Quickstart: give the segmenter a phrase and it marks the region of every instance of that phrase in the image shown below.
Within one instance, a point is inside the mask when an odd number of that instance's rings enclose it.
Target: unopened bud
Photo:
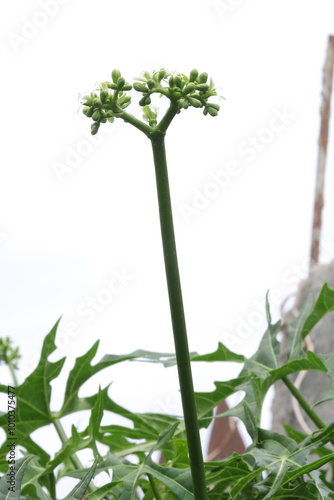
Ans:
[[[98,132],[100,124],[99,122],[96,122],[91,125],[91,134],[94,135]]]
[[[101,90],[100,95],[100,99],[102,103],[104,103],[109,95],[108,91],[104,90]]]
[[[158,78],[159,82],[166,76],[166,71],[164,70],[160,70],[158,74]]]
[[[197,84],[196,86],[196,90],[203,91],[207,91],[209,89],[209,85],[205,83],[200,83],[202,84]]]
[[[190,74],[189,80],[190,82],[194,82],[196,79],[199,73],[197,69],[193,69]]]
[[[112,79],[115,84],[117,84],[118,80],[121,76],[121,74],[119,70],[115,69],[112,72]]]
[[[195,83],[191,82],[192,83],[187,84],[184,88],[182,92],[185,95],[190,93],[194,91],[196,86]]]
[[[176,86],[180,88],[180,90],[183,86],[183,83],[181,78],[178,76],[177,75],[174,79],[175,85]]]
[[[217,116],[218,114],[218,110],[214,108],[210,105],[211,106],[207,106],[207,109],[206,107],[208,113],[212,116]]]
[[[193,107],[198,108],[202,106],[202,105],[201,101],[195,98],[189,97],[188,95],[187,99],[188,101]]]
[[[92,118],[94,121],[98,121],[101,117],[101,114],[99,110],[95,110],[92,116]]]
[[[125,79],[123,77],[119,77],[117,83],[117,88],[118,90],[122,90],[125,84]]]
[[[198,78],[199,83],[206,83],[206,82],[208,78],[208,74],[204,72],[205,73],[201,73]]]
[[[147,89],[146,85],[139,83],[135,83],[134,82],[133,87],[136,91],[141,92],[147,93],[148,89]]]
[[[84,107],[83,109],[83,113],[88,117],[92,117],[93,113],[93,108],[91,107]]]

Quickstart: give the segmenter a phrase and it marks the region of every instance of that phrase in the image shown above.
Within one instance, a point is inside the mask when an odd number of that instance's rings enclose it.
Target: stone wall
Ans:
[[[275,387],[276,393],[272,408],[273,414],[273,420],[272,429],[282,433],[282,423],[285,423],[305,433],[309,432],[309,429],[315,430],[317,428],[301,408],[292,401],[292,397],[290,393],[282,382],[278,382]],[[334,289],[334,261],[327,265],[318,265],[314,267],[309,277],[300,284],[293,310],[287,313],[287,323],[289,323],[298,312],[309,295],[311,293],[315,302],[324,283],[328,283],[329,288]],[[311,334],[307,347],[312,349],[316,353],[328,353],[334,350],[334,312],[326,315],[316,326]],[[300,391],[309,403],[313,403],[321,399],[327,391],[328,385],[328,376],[320,372],[313,371],[306,374],[304,378],[300,375],[294,376],[295,384],[300,385]],[[327,425],[334,420],[334,401],[328,401],[314,408]],[[287,337],[283,336],[282,345],[282,355],[284,358]]]

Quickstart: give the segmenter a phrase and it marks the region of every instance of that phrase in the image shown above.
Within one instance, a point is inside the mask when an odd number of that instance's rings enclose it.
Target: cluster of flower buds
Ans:
[[[161,83],[162,80],[166,78],[167,72],[162,69],[162,70],[155,72],[152,74],[144,73],[144,78],[138,78],[139,82],[144,82],[142,83],[137,83],[137,82],[133,84],[133,88],[137,91],[142,93],[142,97],[139,103],[142,106],[146,106],[151,104],[151,94],[155,93],[159,93],[164,94],[164,88]]]
[[[105,123],[108,121],[113,122],[115,117],[121,113],[131,102],[131,97],[124,92],[132,89],[132,85],[126,82],[119,70],[116,69],[112,71],[112,82],[104,82],[97,91],[93,92],[88,96],[84,97],[82,102],[83,106],[83,112],[87,117],[91,117],[94,122],[91,126],[91,132],[94,136],[97,133],[101,123]]]
[[[139,103],[142,107],[151,104],[151,95],[154,93],[159,93],[169,98],[172,102],[177,103],[179,110],[186,109],[190,106],[197,108],[204,107],[203,113],[206,115],[217,116],[219,109],[219,105],[208,102],[209,97],[218,95],[211,79],[208,84],[208,73],[199,73],[197,69],[193,69],[188,77],[182,74],[172,74],[163,69],[152,74],[144,73],[144,78],[138,79],[141,83],[134,83],[133,88],[137,91],[142,93],[142,97]],[[165,82],[169,85],[164,86],[161,82]]]
[[[4,337],[6,338],[0,338],[0,362],[2,361],[7,364],[11,363],[13,367],[13,368],[17,369],[17,365],[16,361],[20,359],[21,357],[20,353],[19,352],[19,348],[14,348],[13,345],[13,340],[8,337]]]
[[[208,73],[199,73],[197,69],[193,69],[190,74],[189,79],[184,75],[171,76],[169,79],[169,84],[171,96],[177,100],[180,107],[186,109],[190,106],[197,108],[204,108],[203,113],[206,115],[217,116],[219,109],[219,105],[208,102],[209,97],[217,95],[212,79],[208,84]]]
[[[143,94],[138,104],[143,107],[143,118],[152,127],[157,126],[157,109],[151,107],[151,95],[155,93],[165,96],[175,105],[178,113],[183,109],[190,107],[203,108],[204,115],[217,116],[220,105],[208,102],[209,97],[218,95],[211,78],[208,83],[208,73],[199,73],[195,68],[191,71],[189,77],[183,74],[174,74],[162,69],[151,73],[144,73],[133,85],[134,90]],[[83,98],[83,111],[86,116],[92,118],[94,122],[91,126],[92,135],[96,134],[101,123],[108,121],[113,121],[115,117],[121,116],[125,109],[131,102],[131,97],[125,93],[132,89],[132,85],[126,82],[119,70],[114,69],[111,74],[113,82],[103,82],[98,90]]]

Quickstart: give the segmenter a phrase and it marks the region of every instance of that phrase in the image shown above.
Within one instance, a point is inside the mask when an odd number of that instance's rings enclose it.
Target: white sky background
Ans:
[[[32,371],[44,337],[62,314],[60,347],[54,357],[68,356],[68,367],[99,338],[99,355],[127,353],[138,348],[161,351],[174,351],[163,263],[152,156],[146,136],[118,119],[107,131],[103,125],[89,154],[77,156],[77,166],[60,178],[55,174],[55,161],[70,167],[68,154],[87,145],[91,122],[79,109],[77,96],[91,91],[96,83],[110,79],[111,70],[118,67],[128,82],[145,70],[166,68],[188,74],[192,68],[208,72],[224,97],[218,117],[203,116],[202,110],[189,109],[177,116],[168,131],[166,143],[177,241],[190,348],[203,354],[215,350],[219,340],[246,356],[252,354],[265,327],[263,302],[267,288],[277,292],[272,298],[273,319],[277,319],[281,300],[295,289],[296,284],[306,273],[309,254],[315,178],[322,74],[328,35],[334,32],[334,6],[332,1],[276,1],[254,0],[215,2],[211,0],[159,1],[57,0],[58,12],[40,17],[47,0],[11,2],[2,7],[3,56],[2,101],[2,166],[0,226],[0,335],[12,337],[22,350],[22,370]],[[106,371],[90,385],[87,394],[113,380],[110,397],[135,411],[162,411],[181,413],[175,370],[145,364],[123,364]],[[211,176],[226,170],[230,161],[237,162],[237,171],[226,187],[216,187],[216,196],[186,222],[181,205],[192,206],[194,195],[210,190]],[[87,298],[100,296],[114,275],[123,271],[133,279],[88,323],[88,316],[79,316],[78,307],[88,308]],[[333,181],[333,122],[326,183],[323,241],[327,249],[322,254],[322,262],[330,260],[334,249],[333,202],[329,189]],[[193,366],[196,390],[213,390],[213,381],[235,377],[240,367],[217,364],[206,366],[200,364]],[[247,143],[257,135],[262,151],[246,152]],[[27,21],[44,24],[25,38]],[[288,115],[286,122],[272,121],[277,113]],[[142,113],[135,104],[130,110],[140,118]],[[275,123],[281,131],[262,131]],[[73,321],[76,326],[74,337],[68,335]],[[224,14],[222,4],[231,6]]]

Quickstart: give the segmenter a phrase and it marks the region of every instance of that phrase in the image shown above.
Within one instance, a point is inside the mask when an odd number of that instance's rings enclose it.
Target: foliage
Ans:
[[[156,175],[160,221],[174,337],[175,353],[159,353],[140,350],[124,355],[106,355],[93,365],[99,342],[95,343],[88,352],[78,358],[68,376],[62,406],[55,412],[50,406],[51,397],[64,365],[65,358],[52,362],[48,360],[56,348],[55,342],[59,320],[45,338],[38,365],[22,384],[16,382],[19,353],[8,338],[0,340],[0,360],[8,365],[15,387],[0,385],[0,391],[6,395],[8,412],[0,413],[0,425],[5,431],[6,437],[0,448],[0,500],[57,500],[57,482],[64,477],[78,478],[78,482],[64,500],[117,500],[131,500],[139,498],[146,500],[201,500],[334,499],[334,454],[330,445],[334,443],[334,422],[324,423],[295,387],[289,376],[302,370],[317,370],[329,375],[329,390],[318,405],[334,398],[334,353],[316,355],[303,349],[303,340],[324,315],[334,310],[334,292],[325,284],[316,303],[309,300],[298,317],[289,327],[287,359],[283,364],[280,359],[280,346],[277,336],[280,330],[280,322],[272,323],[268,300],[266,308],[268,326],[256,353],[248,359],[232,352],[220,343],[214,352],[206,354],[189,353],[178,268],[169,189],[164,137],[173,118],[187,107],[202,108],[204,115],[217,116],[220,107],[208,100],[217,93],[207,74],[192,70],[189,76],[170,73],[163,69],[151,74],[145,73],[132,87],[116,69],[112,73],[112,82],[104,82],[99,89],[83,99],[83,113],[94,121],[91,130],[94,135],[102,123],[120,118],[145,134],[151,140]],[[90,397],[78,397],[82,386],[93,376],[118,363],[140,361],[163,364],[166,368],[177,364],[184,418],[154,413],[135,413],[121,406],[109,396],[109,385],[99,389]],[[261,415],[266,392],[279,380],[283,381],[319,430],[310,435],[304,435],[287,427],[287,436],[261,428]],[[232,414],[244,423],[252,443],[242,455],[236,453],[224,460],[203,464],[198,428],[207,428],[213,419]],[[228,381],[216,381],[214,391],[194,394],[190,365],[197,362],[237,362],[243,365],[238,377]],[[56,429],[62,445],[52,456],[36,442],[34,432],[50,426]],[[63,417],[75,419],[76,414],[85,410],[90,414],[85,429],[79,432],[73,424],[68,437],[63,428]],[[229,396],[240,392],[244,394],[242,401],[222,415],[213,416],[214,408]],[[131,104],[131,96],[126,93],[133,89],[142,94],[139,104],[144,112],[143,122],[124,110]],[[158,123],[158,110],[151,105],[153,93],[167,98],[171,104]],[[101,418],[108,414],[120,416],[128,420],[128,425],[104,425]],[[91,467],[85,467],[79,459],[83,449],[91,453]],[[108,483],[98,487],[93,481],[102,473],[109,473]],[[157,463],[153,456],[159,450],[166,463]],[[16,446],[23,457],[16,458]]]
[[[87,398],[79,398],[78,393],[83,384],[95,374],[117,363],[143,361],[162,364],[167,367],[175,364],[174,354],[139,351],[124,355],[105,355],[99,362],[91,364],[97,352],[98,342],[85,354],[78,358],[68,377],[62,406],[55,414],[50,407],[51,384],[61,373],[64,359],[54,362],[48,360],[55,347],[58,322],[45,338],[38,366],[16,390],[17,407],[16,418],[16,436],[25,456],[16,462],[16,494],[8,492],[7,477],[6,441],[0,449],[0,469],[3,475],[0,481],[1,499],[34,499],[55,498],[53,485],[63,476],[78,477],[79,483],[65,499],[78,499],[82,497],[90,480],[105,471],[111,474],[111,481],[99,488],[92,488],[86,500],[136,498],[137,488],[141,489],[147,500],[155,498],[193,500],[192,484],[183,421],[173,416],[146,413],[138,414],[120,406],[108,396],[108,385]],[[334,423],[329,423],[308,437],[288,428],[288,436],[259,428],[263,401],[268,390],[276,381],[301,370],[319,370],[329,375],[330,385],[325,400],[332,399],[334,388],[333,370],[334,353],[317,355],[302,350],[303,339],[323,316],[334,308],[334,292],[325,285],[313,309],[308,302],[300,315],[290,326],[288,360],[280,365],[279,344],[277,339],[280,323],[272,324],[269,316],[268,327],[256,353],[247,360],[219,344],[215,352],[204,355],[191,354],[192,362],[239,362],[244,364],[238,377],[227,382],[215,381],[215,391],[196,394],[200,427],[207,427],[212,420],[214,408],[229,395],[242,391],[246,394],[239,404],[224,414],[235,415],[242,420],[253,442],[242,455],[234,454],[225,460],[206,463],[205,468],[209,499],[326,499],[334,498],[333,468],[323,469],[324,464],[333,463],[334,454],[328,445],[334,441]],[[61,421],[62,417],[90,409],[90,417],[85,430],[79,433],[73,425],[71,436],[66,439],[56,454],[51,458],[30,436],[36,429]],[[75,468],[70,458],[84,448],[89,448],[95,460],[91,468]],[[131,425],[101,425],[102,416],[107,412],[126,417]],[[164,464],[155,463],[152,456],[155,450],[160,450],[167,460]],[[99,453],[99,443],[106,445],[109,449],[102,457]],[[7,414],[1,414],[0,426],[6,428]],[[1,391],[7,393],[7,386],[0,386]]]

